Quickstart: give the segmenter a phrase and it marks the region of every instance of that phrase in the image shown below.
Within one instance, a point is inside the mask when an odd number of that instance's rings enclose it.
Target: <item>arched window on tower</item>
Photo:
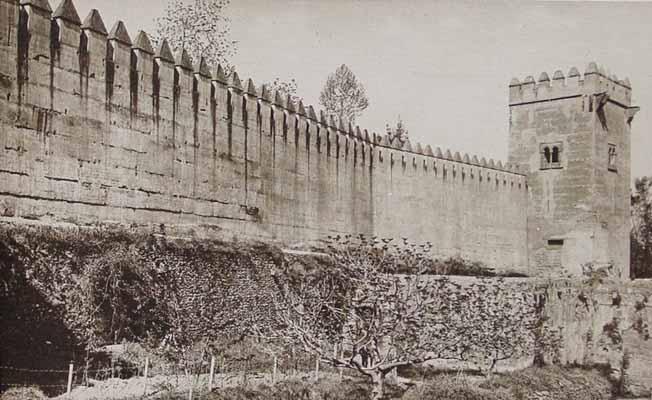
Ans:
[[[558,165],[560,161],[559,152],[559,147],[555,146],[553,146],[552,151],[552,157],[551,162],[553,167]]]
[[[550,162],[550,147],[546,146],[543,149],[543,155],[541,159],[541,168],[549,168]]]
[[[562,168],[561,162],[562,144],[560,143],[545,143],[540,145],[541,163],[540,169],[551,169]]]

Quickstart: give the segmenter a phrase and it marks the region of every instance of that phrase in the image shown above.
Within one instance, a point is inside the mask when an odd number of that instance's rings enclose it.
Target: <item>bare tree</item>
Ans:
[[[226,70],[230,69],[229,59],[237,52],[237,42],[230,39],[230,19],[224,16],[224,11],[230,0],[168,0],[165,16],[157,18],[157,36],[154,41],[159,41],[165,38],[174,50],[185,48],[194,60],[199,60],[202,56],[210,64],[214,65],[221,64]]]
[[[293,102],[297,103],[302,100],[302,97],[298,96],[298,86],[295,79],[293,78],[288,81],[283,81],[282,82],[280,78],[276,78],[273,82],[265,85],[273,92],[276,91],[280,91],[288,95],[290,95]]]
[[[395,129],[387,123],[386,128],[386,132],[388,136],[390,143],[394,143],[396,139],[401,145],[405,143],[405,141],[409,139],[407,129],[405,129],[403,122],[399,114]]]
[[[442,277],[433,278],[425,274],[430,264],[430,244],[417,245],[406,242],[399,245],[390,240],[371,240],[347,236],[335,238],[328,251],[333,264],[332,268],[322,268],[290,276],[275,300],[276,313],[280,327],[276,334],[290,344],[300,344],[304,350],[319,357],[322,362],[359,372],[373,380],[373,400],[382,398],[385,377],[396,368],[420,364],[430,360],[455,360],[475,362],[493,369],[498,361],[526,354],[534,345],[537,314],[532,303],[519,294],[503,293],[500,282],[475,283],[461,291],[459,284]],[[395,271],[409,271],[399,275]]]
[[[354,73],[343,63],[335,72],[328,77],[325,85],[320,94],[320,103],[328,113],[334,114],[341,118],[345,118],[353,124],[357,117],[368,107],[369,103],[363,84],[359,82]]]

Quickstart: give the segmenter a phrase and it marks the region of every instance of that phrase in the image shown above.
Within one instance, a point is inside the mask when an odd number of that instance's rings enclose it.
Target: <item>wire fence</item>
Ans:
[[[346,371],[323,364],[318,358],[288,356],[284,354],[277,356],[271,356],[264,362],[251,358],[226,360],[222,355],[211,356],[191,371],[179,364],[161,363],[153,362],[147,357],[128,367],[112,362],[111,367],[92,369],[85,365],[69,364],[67,368],[53,369],[24,368],[7,365],[0,366],[0,392],[13,388],[22,388],[37,387],[49,396],[69,395],[72,399],[75,390],[81,388],[93,388],[98,394],[118,391],[125,393],[125,397],[153,394],[161,392],[184,393],[184,398],[190,399],[217,388],[254,385],[263,383],[269,385],[286,379],[318,380],[326,374],[343,379]]]

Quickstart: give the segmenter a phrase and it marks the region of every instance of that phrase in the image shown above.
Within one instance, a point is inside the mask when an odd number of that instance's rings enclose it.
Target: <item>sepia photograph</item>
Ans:
[[[385,0],[0,0],[0,400],[651,400],[652,391],[652,89],[652,1]]]

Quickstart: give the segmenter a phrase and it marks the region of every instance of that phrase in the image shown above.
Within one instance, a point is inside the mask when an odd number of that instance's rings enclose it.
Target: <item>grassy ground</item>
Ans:
[[[415,385],[401,387],[390,382],[386,385],[387,399],[416,400],[600,400],[615,399],[611,383],[599,370],[567,369],[554,367],[528,369],[514,373],[489,377],[443,374],[431,376]],[[248,377],[244,386],[242,376],[217,375],[215,381],[215,389],[209,393],[206,388],[207,377],[203,376],[194,382],[194,399],[221,400],[365,400],[370,398],[371,387],[365,380],[348,378],[341,382],[337,374],[323,374],[317,383],[309,373],[286,378],[272,386],[269,375],[256,374]],[[145,381],[142,377],[127,380],[113,379],[97,383],[91,387],[77,387],[69,398],[61,395],[60,399],[81,400],[98,400],[102,399],[129,400],[143,399],[188,400],[189,381],[184,377],[155,377]],[[43,399],[31,388],[24,392],[4,393],[0,400],[32,399],[37,400]]]

